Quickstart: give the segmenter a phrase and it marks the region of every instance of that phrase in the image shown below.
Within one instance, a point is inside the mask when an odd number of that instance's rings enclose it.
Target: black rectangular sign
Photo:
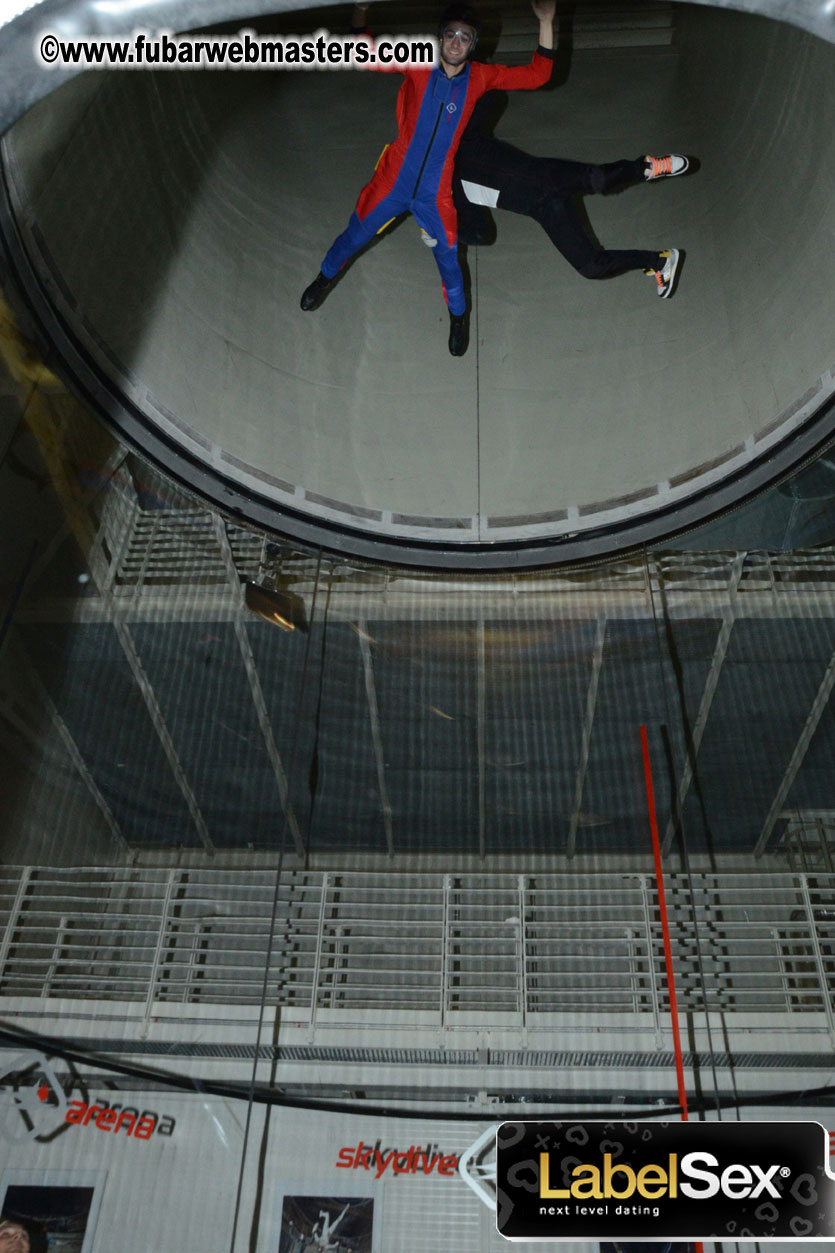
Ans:
[[[828,1169],[828,1132],[815,1122],[737,1123],[625,1122],[504,1122],[497,1132],[497,1228],[508,1240],[701,1240],[832,1240],[835,1235],[835,1178]]]

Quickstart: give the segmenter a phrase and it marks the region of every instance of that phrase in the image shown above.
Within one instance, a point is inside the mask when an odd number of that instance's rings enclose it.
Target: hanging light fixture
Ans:
[[[306,634],[309,629],[304,601],[301,595],[291,590],[289,578],[281,572],[280,565],[281,551],[276,544],[264,540],[257,579],[245,583],[245,605],[260,617],[286,631],[298,630]]]

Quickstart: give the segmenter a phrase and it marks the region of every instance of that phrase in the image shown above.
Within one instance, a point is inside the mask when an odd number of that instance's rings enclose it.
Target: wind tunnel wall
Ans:
[[[676,298],[660,302],[640,274],[595,284],[576,276],[533,222],[499,213],[496,246],[468,251],[473,300],[473,349],[463,362],[448,359],[438,277],[410,218],[350,270],[321,312],[303,316],[297,302],[391,132],[396,83],[376,75],[179,74],[83,75],[36,105],[4,141],[18,273],[75,374],[130,442],[218,505],[299,539],[363,555],[425,564],[520,565],[600,555],[698,523],[761,487],[817,449],[830,433],[833,381],[829,297],[835,273],[832,127],[835,55],[830,44],[768,18],[677,4],[678,42],[672,49],[576,53],[559,89],[514,96],[497,130],[500,137],[534,152],[603,161],[649,148],[697,153],[698,174],[586,203],[594,231],[607,247],[684,247],[686,258]]]

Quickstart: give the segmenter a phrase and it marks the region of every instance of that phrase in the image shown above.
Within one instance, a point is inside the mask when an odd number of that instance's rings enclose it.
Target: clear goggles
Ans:
[[[475,38],[474,32],[469,27],[462,27],[451,24],[443,29],[442,37],[445,42],[450,42],[457,37],[464,47],[468,47],[472,45]]]

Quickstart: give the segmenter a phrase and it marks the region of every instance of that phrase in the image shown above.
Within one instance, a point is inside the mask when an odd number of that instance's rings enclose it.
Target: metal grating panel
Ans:
[[[191,1004],[258,1004],[268,955],[267,1001],[314,1019],[322,1010],[350,1015],[375,1010],[421,1012],[426,1023],[466,1026],[473,1015],[489,1014],[493,1022],[522,1023],[542,1014],[595,1012],[664,1014],[668,1006],[654,879],[641,875],[415,875],[291,872],[281,878],[272,946],[269,935],[275,880],[264,871],[4,869],[0,870],[0,989],[4,995]],[[831,1025],[835,992],[835,875],[761,874],[669,876],[668,899],[680,1009],[766,1013],[825,1013]]]
[[[655,1051],[454,1049],[296,1046],[262,1045],[257,1048],[258,1060],[271,1062],[357,1065],[408,1066],[457,1068],[463,1067],[564,1071],[571,1068],[592,1068],[618,1071],[633,1070],[673,1071],[676,1057],[672,1050],[660,1049]],[[252,1044],[219,1044],[71,1036],[64,1041],[68,1046],[101,1056],[149,1056],[179,1059],[250,1061],[256,1057],[256,1046]],[[685,1052],[681,1056],[686,1068],[734,1070],[832,1070],[832,1052],[800,1053],[776,1052]]]

